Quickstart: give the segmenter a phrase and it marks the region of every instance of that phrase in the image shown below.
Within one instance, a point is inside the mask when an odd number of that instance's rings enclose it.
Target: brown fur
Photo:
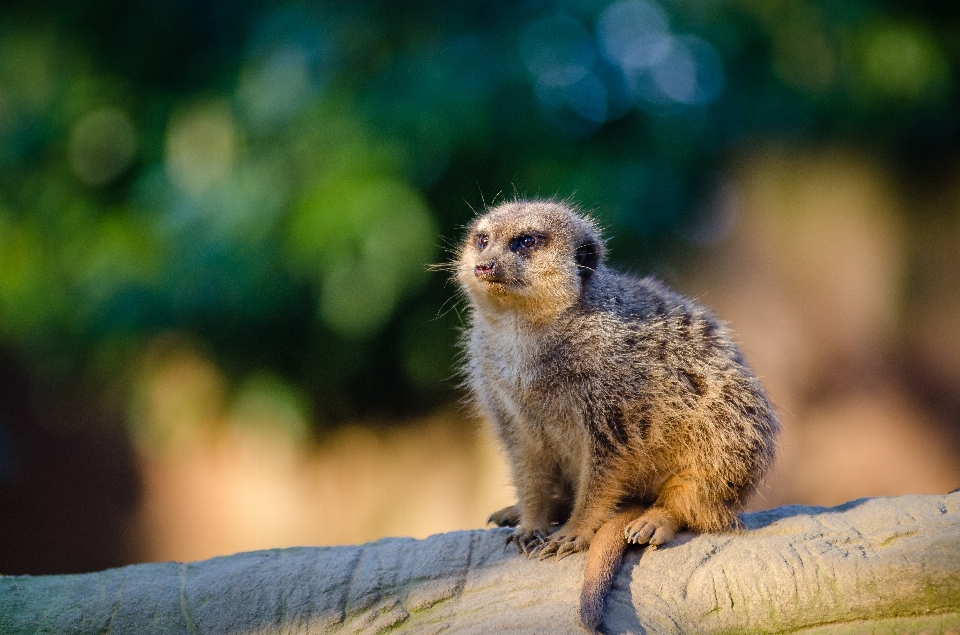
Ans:
[[[670,540],[680,526],[699,531],[723,531],[735,526],[737,514],[772,462],[779,423],[762,387],[746,365],[727,328],[703,308],[651,278],[635,279],[603,265],[604,246],[594,223],[564,203],[549,201],[515,201],[495,207],[474,221],[460,249],[454,272],[473,309],[464,337],[466,386],[506,448],[519,500],[516,505],[494,513],[491,522],[517,527],[509,540],[528,556],[559,557],[590,548],[581,600],[581,620],[593,632],[602,622],[603,601],[628,542],[658,546]]]

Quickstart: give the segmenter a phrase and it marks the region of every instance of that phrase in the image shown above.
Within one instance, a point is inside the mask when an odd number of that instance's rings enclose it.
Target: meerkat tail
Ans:
[[[621,562],[627,546],[625,531],[626,526],[642,514],[646,507],[639,506],[629,506],[603,525],[597,532],[591,542],[586,563],[580,601],[580,618],[584,627],[592,633],[600,633],[599,628],[602,623],[605,600]]]

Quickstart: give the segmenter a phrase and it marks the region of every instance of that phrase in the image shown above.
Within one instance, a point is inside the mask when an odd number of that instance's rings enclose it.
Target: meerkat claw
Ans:
[[[523,540],[518,536],[516,532],[512,532],[505,540],[504,545],[504,552],[506,552],[508,546],[512,543],[518,555],[526,553],[526,549]]]
[[[556,553],[558,547],[558,543],[552,542],[544,545],[538,558],[538,561],[542,561],[543,559],[548,558]]]
[[[535,548],[543,542],[542,535],[539,531],[529,532],[519,532],[515,531],[510,537],[510,541],[514,544],[517,549],[518,554],[522,554],[530,557],[531,550]]]
[[[518,555],[527,555],[529,547],[524,541],[520,540],[515,540],[514,543],[517,548]]]
[[[566,543],[559,548],[556,553],[556,557],[558,561],[562,559],[571,554],[576,553],[581,550],[578,546],[576,542],[571,541],[571,542]]]
[[[654,524],[647,523],[640,528],[629,533],[627,538],[628,542],[635,544],[644,544],[649,542],[654,535],[656,528]]]
[[[526,542],[525,546],[526,546],[525,552],[529,559],[533,557],[550,544],[546,536],[541,530],[535,530]]]

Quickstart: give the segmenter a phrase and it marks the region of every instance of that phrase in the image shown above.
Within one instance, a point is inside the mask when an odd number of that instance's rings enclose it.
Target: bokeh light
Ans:
[[[228,104],[224,101],[195,105],[174,116],[170,123],[166,137],[165,164],[167,174],[173,184],[186,195],[199,196],[225,180],[231,173],[237,160],[238,146],[238,131]]]
[[[877,21],[866,26],[860,36],[864,79],[867,88],[882,96],[898,100],[911,101],[926,100],[944,95],[949,89],[949,67],[938,43],[927,31],[910,24]]]
[[[374,0],[345,3],[108,3],[90,0],[52,6],[13,0],[0,7],[0,507],[22,522],[0,525],[0,572],[81,570],[143,559],[214,555],[219,534],[231,548],[368,540],[390,532],[418,534],[480,525],[493,506],[511,502],[502,460],[473,436],[475,422],[457,408],[457,337],[466,317],[455,286],[435,264],[449,261],[476,208],[514,196],[572,196],[603,224],[614,265],[639,273],[656,272],[728,318],[785,415],[784,464],[762,501],[832,503],[840,497],[940,488],[956,474],[960,443],[960,262],[960,11],[945,3],[895,6],[874,0],[712,1],[609,0],[392,5]],[[844,467],[835,446],[869,433],[873,459]],[[400,491],[420,474],[425,490]]]
[[[79,178],[88,185],[97,186],[108,183],[129,168],[134,157],[136,148],[136,132],[128,116],[120,110],[105,108],[87,114],[75,124],[70,134],[69,145],[69,153],[71,166]]]
[[[657,3],[645,0],[623,0],[607,6],[600,14],[597,20],[598,40],[606,57],[628,72],[643,71],[651,68],[662,62],[668,54],[671,46],[671,39],[667,14]]]

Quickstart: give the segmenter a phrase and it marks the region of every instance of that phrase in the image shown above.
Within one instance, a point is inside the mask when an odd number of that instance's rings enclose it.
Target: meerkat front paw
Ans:
[[[554,555],[559,560],[573,553],[585,551],[589,548],[593,534],[569,528],[565,525],[549,536],[544,542],[529,553],[527,557],[537,557],[539,561]]]
[[[520,513],[517,505],[513,505],[499,510],[491,514],[487,520],[487,523],[493,523],[500,527],[516,527],[520,521]]]
[[[654,547],[665,543],[672,539],[678,528],[678,523],[670,513],[662,509],[653,508],[648,510],[625,527],[624,534],[627,541],[634,544],[648,544]]]
[[[547,540],[547,532],[539,528],[525,528],[517,527],[511,535],[506,538],[505,543],[505,547],[512,543],[516,548],[518,554],[523,554],[529,557],[533,551],[540,548]]]

